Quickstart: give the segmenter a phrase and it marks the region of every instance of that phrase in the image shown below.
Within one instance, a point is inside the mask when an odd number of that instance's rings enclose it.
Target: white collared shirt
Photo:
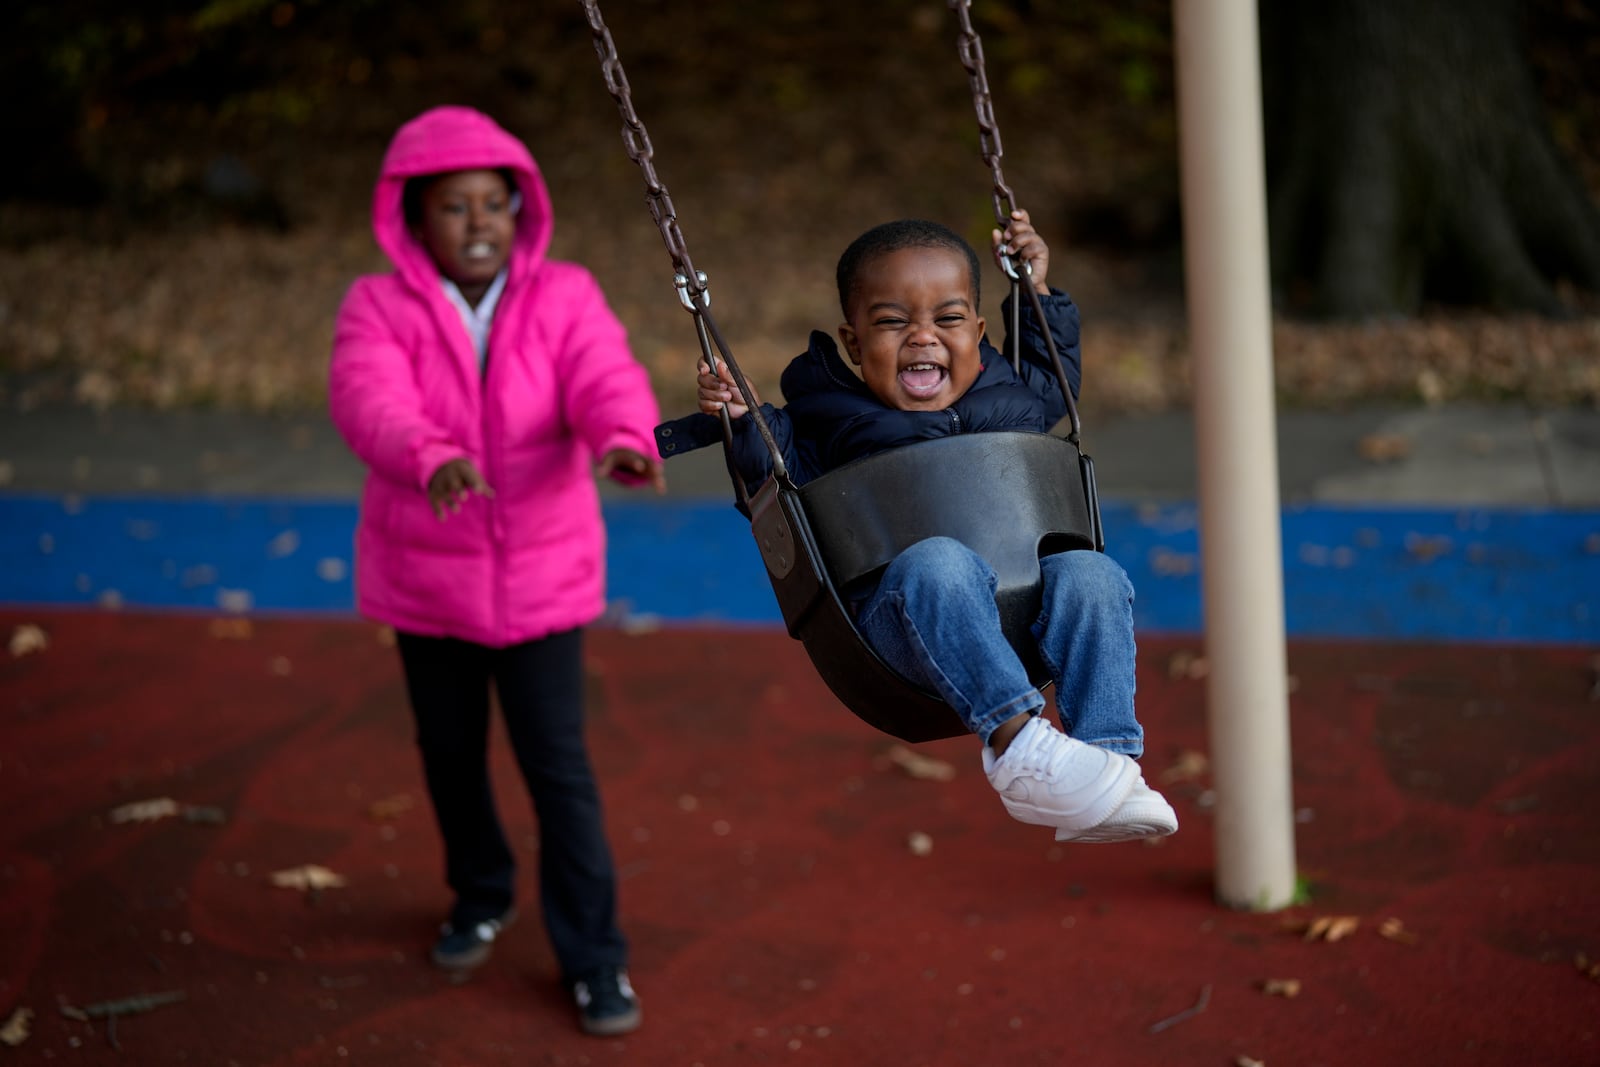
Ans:
[[[476,307],[470,305],[454,282],[441,275],[442,286],[447,297],[460,313],[464,324],[473,343],[481,371],[485,364],[489,332],[496,306],[504,288],[508,272],[503,268],[496,276],[485,294]]]

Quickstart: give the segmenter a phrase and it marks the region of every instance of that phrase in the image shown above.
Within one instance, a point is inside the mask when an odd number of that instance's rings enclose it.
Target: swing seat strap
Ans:
[[[721,445],[724,439],[722,423],[718,417],[700,412],[695,412],[685,416],[663,422],[655,428],[655,438],[659,455],[665,459],[711,445]]]

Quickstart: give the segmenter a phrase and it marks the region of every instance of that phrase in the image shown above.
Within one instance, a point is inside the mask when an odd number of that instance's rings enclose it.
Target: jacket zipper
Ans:
[[[496,642],[503,642],[507,631],[507,617],[505,569],[506,565],[500,498],[496,496],[483,501],[487,506],[488,532],[494,559],[491,577],[493,586],[491,593],[494,607],[493,630]],[[488,377],[495,365],[493,358],[495,322],[491,322],[485,348],[483,369],[478,381],[480,411],[486,479],[490,485],[499,487],[499,457],[498,440],[493,423]],[[495,317],[497,321],[501,307],[497,306]]]

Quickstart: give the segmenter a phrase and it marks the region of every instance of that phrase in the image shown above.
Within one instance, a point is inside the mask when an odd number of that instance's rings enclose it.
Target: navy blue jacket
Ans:
[[[1066,406],[1041,333],[1032,313],[1032,302],[1024,300],[1021,318],[1021,374],[986,340],[981,341],[982,370],[972,385],[951,407],[938,411],[903,411],[885,406],[845,361],[830,335],[812,331],[808,351],[796,357],[781,375],[780,386],[788,405],[781,409],[765,402],[761,408],[796,485],[852,461],[909,443],[961,433],[1013,430],[1048,432],[1066,415]],[[1040,299],[1075,400],[1082,380],[1078,308],[1067,294],[1054,290]],[[723,440],[720,419],[700,412],[657,427],[658,449],[664,457]],[[749,413],[734,423],[733,461],[752,494],[771,472],[770,454]],[[1001,317],[1010,322],[1008,297]]]

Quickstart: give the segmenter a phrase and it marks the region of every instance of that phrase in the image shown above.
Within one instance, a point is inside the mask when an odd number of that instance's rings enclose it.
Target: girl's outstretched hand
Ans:
[[[716,375],[712,374],[706,361],[702,359],[698,364],[697,390],[699,409],[705,414],[717,414],[725,404],[730,418],[738,419],[747,412],[748,408],[736,386],[725,362],[719,362]],[[755,394],[753,384],[750,391]],[[760,403],[759,394],[755,402]]]
[[[651,484],[659,495],[667,490],[662,463],[657,459],[652,459],[632,449],[616,448],[608,452],[601,458],[597,467],[597,476],[610,478],[622,484],[632,486]]]
[[[1003,255],[1009,255],[1020,274],[1026,263],[1031,273],[1025,275],[1039,294],[1046,295],[1050,291],[1046,281],[1049,264],[1049,247],[1033,227],[1026,211],[1017,208],[1011,214],[1011,220],[1003,232],[999,229],[992,230],[992,241],[997,264]]]
[[[429,503],[440,522],[446,520],[450,514],[459,513],[461,507],[473,493],[492,498],[495,494],[473,463],[465,457],[458,457],[440,466],[429,479],[428,488]]]

